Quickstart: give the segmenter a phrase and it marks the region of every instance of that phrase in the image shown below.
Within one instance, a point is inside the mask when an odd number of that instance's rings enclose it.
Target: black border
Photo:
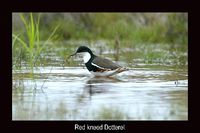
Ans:
[[[97,1],[79,0],[75,0],[70,2],[66,2],[60,1],[53,2],[46,0],[38,1],[24,1],[12,1],[10,5],[6,5],[1,9],[5,9],[1,15],[1,25],[3,26],[1,32],[2,39],[0,51],[1,65],[0,74],[0,82],[3,83],[0,94],[0,100],[2,104],[0,111],[3,119],[2,126],[15,131],[15,128],[21,132],[36,131],[46,131],[69,132],[74,132],[74,124],[91,124],[93,125],[98,124],[102,124],[106,123],[111,125],[113,124],[117,125],[124,124],[126,125],[126,132],[130,131],[131,132],[155,131],[155,130],[159,129],[162,131],[173,131],[171,132],[189,131],[189,129],[192,125],[190,116],[191,104],[189,103],[189,121],[125,121],[12,121],[12,57],[12,49],[10,44],[12,43],[11,37],[12,29],[12,12],[188,12],[189,20],[191,20],[192,6],[192,2],[190,1],[178,0],[180,1],[164,0],[160,0],[160,2],[153,0],[145,0],[139,1],[139,0],[113,1]],[[189,22],[189,28],[191,28],[191,22]],[[189,60],[189,67],[191,66],[191,62]],[[189,93],[189,98],[191,98],[191,93]],[[189,49],[189,55],[191,52]],[[189,72],[189,78],[191,75]],[[189,29],[188,33],[189,34],[190,30]],[[190,50],[190,45],[188,45]],[[190,44],[190,42],[187,43]]]

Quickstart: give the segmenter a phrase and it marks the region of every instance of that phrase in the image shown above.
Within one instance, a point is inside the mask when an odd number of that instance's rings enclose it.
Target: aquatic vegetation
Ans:
[[[33,72],[33,67],[36,67],[42,63],[40,59],[41,57],[41,55],[45,48],[45,44],[49,42],[52,38],[56,31],[58,27],[57,25],[49,36],[45,41],[44,43],[41,42],[40,33],[40,14],[38,14],[35,16],[34,17],[33,13],[26,14],[26,15],[21,13],[20,16],[21,21],[22,21],[25,28],[23,29],[25,29],[24,33],[17,33],[19,34],[13,33],[12,35],[13,39],[12,43],[13,61],[13,66],[16,66],[16,62],[17,64],[21,64],[24,61],[27,66],[31,71],[32,74]],[[19,55],[18,53],[19,51]]]

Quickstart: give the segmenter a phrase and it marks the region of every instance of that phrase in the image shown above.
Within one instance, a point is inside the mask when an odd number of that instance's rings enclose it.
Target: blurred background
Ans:
[[[59,25],[59,29],[57,31],[55,35],[54,40],[58,41],[69,40],[78,40],[82,39],[86,40],[109,39],[114,39],[118,35],[121,40],[129,40],[135,43],[171,43],[182,44],[187,45],[188,23],[188,17],[187,13],[34,13],[32,14],[35,19],[39,16],[37,15],[40,14],[40,27],[41,39],[44,40],[46,39],[55,26]],[[22,22],[18,13],[13,13],[13,32],[16,33],[21,32],[25,32],[24,26]],[[27,17],[30,15],[26,12],[25,16]]]

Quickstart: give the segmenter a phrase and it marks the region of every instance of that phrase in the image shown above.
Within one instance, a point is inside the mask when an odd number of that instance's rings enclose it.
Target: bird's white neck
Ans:
[[[83,55],[83,59],[84,63],[86,63],[90,60],[91,56],[90,53],[86,52],[82,52],[81,54]]]

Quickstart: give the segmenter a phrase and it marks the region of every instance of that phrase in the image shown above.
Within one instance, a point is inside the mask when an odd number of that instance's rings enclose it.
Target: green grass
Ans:
[[[25,64],[28,67],[33,68],[34,66],[47,65],[55,60],[54,57],[55,56],[64,61],[60,63],[62,66],[71,66],[78,63],[73,62],[69,63],[65,63],[66,57],[74,52],[78,46],[88,44],[92,49],[98,47],[102,48],[102,51],[108,50],[116,50],[116,38],[118,37],[120,44],[119,43],[120,50],[119,52],[120,56],[112,55],[112,57],[120,60],[122,59],[130,64],[141,63],[152,64],[156,63],[163,64],[187,65],[187,55],[182,55],[179,53],[187,53],[187,39],[188,41],[187,32],[187,14],[181,13],[166,13],[159,15],[152,13],[85,13],[75,14],[71,13],[65,14],[46,14],[30,13],[26,14],[18,14],[24,28],[17,28],[13,27],[13,41],[12,45],[13,55],[13,68],[19,68]],[[106,45],[97,44],[97,40],[103,40]],[[122,51],[126,48],[129,48],[133,51]],[[156,48],[163,49],[163,51],[156,51]],[[79,43],[79,41],[86,41],[89,43]],[[140,63],[135,61],[140,58]],[[55,54],[52,56],[48,54],[51,53]],[[173,53],[179,54],[177,56]],[[107,56],[106,54],[101,56]],[[13,21],[14,25],[15,21]]]
[[[20,14],[21,21],[22,21],[25,27],[26,32],[25,30],[26,35],[25,36],[19,35],[14,34],[12,35],[14,39],[13,40],[13,50],[15,50],[14,48],[16,44],[15,44],[17,40],[19,45],[19,49],[20,48],[26,52],[28,57],[28,61],[27,62],[30,68],[32,73],[33,73],[33,68],[36,60],[40,54],[42,49],[41,45],[40,44],[40,37],[39,26],[40,20],[40,16],[39,14],[36,20],[34,20],[33,15],[31,12],[29,16],[29,20],[27,20],[23,14]]]
[[[162,43],[187,44],[188,38],[188,25],[187,27],[188,22],[187,13],[159,13],[161,14],[155,13],[75,13],[69,13],[51,14],[41,13],[41,29],[42,34],[41,35],[42,39],[47,38],[55,25],[60,25],[60,27],[54,35],[54,39],[62,41],[63,40],[97,40],[101,39],[114,40],[117,35],[119,35],[120,40],[131,40],[137,43]],[[14,30],[21,30],[17,26]],[[34,14],[37,15],[37,13]]]
[[[26,74],[27,75],[23,74],[22,82],[24,77],[24,76],[28,76],[30,78],[34,80],[31,80],[35,83],[33,87],[32,86],[34,92],[37,88],[37,85],[35,80],[36,78],[34,73],[34,69],[40,66],[46,61],[46,57],[45,56],[49,49],[48,44],[52,39],[53,38],[55,33],[58,28],[58,26],[56,26],[53,30],[45,40],[46,41],[41,41],[40,32],[40,14],[32,14],[34,13],[22,14],[22,13],[18,15],[20,15],[20,19],[23,24],[24,31],[20,31],[20,32],[13,31],[12,38],[12,63],[13,71],[20,70],[24,71],[24,67],[25,68],[30,71]],[[24,86],[20,84],[13,84],[13,89],[16,88],[23,88]],[[42,87],[41,85],[41,89],[42,89],[45,82],[44,80]]]
[[[42,51],[44,50],[46,44],[51,40],[55,33],[58,28],[58,26],[56,26],[50,34],[47,39],[45,39],[44,43],[41,43],[40,32],[40,14],[33,15],[33,13],[26,14],[26,15],[21,13],[20,16],[20,18],[23,23],[25,31],[23,32],[18,33],[18,34],[14,32],[12,35],[13,39],[12,43],[13,57],[13,65],[16,63],[22,63],[22,61],[24,61],[31,71],[32,74],[33,72],[33,67],[37,66],[42,63],[41,62],[40,60]],[[20,60],[19,62],[17,61]]]

